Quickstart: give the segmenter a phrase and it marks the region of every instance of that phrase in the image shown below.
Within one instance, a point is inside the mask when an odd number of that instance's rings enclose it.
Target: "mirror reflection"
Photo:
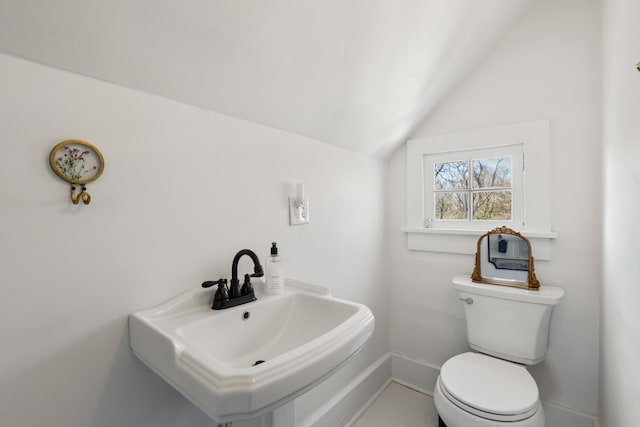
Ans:
[[[525,241],[520,237],[507,234],[491,234],[486,237],[488,254],[488,260],[496,269],[511,270],[528,271],[529,250]]]
[[[535,290],[539,289],[539,283],[535,275],[531,245],[528,239],[512,229],[505,227],[499,227],[481,236],[478,240],[474,272],[471,277],[473,281],[483,283],[525,288]]]

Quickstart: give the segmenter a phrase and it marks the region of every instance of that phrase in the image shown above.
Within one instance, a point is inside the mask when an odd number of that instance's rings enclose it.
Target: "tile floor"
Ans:
[[[432,397],[418,392],[397,383],[391,382],[374,402],[355,423],[352,427],[438,427],[438,420],[436,410]]]

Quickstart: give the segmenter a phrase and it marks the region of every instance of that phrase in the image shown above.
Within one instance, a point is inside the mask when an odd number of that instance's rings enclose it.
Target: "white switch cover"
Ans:
[[[309,198],[301,199],[297,199],[289,198],[289,205],[290,225],[300,225],[309,223]]]

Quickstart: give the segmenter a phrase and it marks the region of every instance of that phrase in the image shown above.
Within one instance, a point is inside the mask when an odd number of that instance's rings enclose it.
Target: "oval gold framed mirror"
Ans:
[[[474,282],[538,290],[540,286],[535,274],[534,262],[530,241],[520,233],[507,227],[503,226],[494,229],[484,234],[478,239],[475,260],[475,266],[471,278]]]

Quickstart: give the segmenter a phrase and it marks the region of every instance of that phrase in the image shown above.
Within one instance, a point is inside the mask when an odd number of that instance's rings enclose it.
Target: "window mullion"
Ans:
[[[478,188],[470,189],[471,192],[487,192],[508,191],[512,191],[513,187],[509,186],[510,187],[494,187]]]
[[[472,158],[467,159],[468,165],[468,180],[467,184],[468,198],[467,196],[468,202],[468,222],[472,221],[474,213],[473,208],[473,194],[472,190],[473,184],[472,177],[473,173],[472,166]]]

